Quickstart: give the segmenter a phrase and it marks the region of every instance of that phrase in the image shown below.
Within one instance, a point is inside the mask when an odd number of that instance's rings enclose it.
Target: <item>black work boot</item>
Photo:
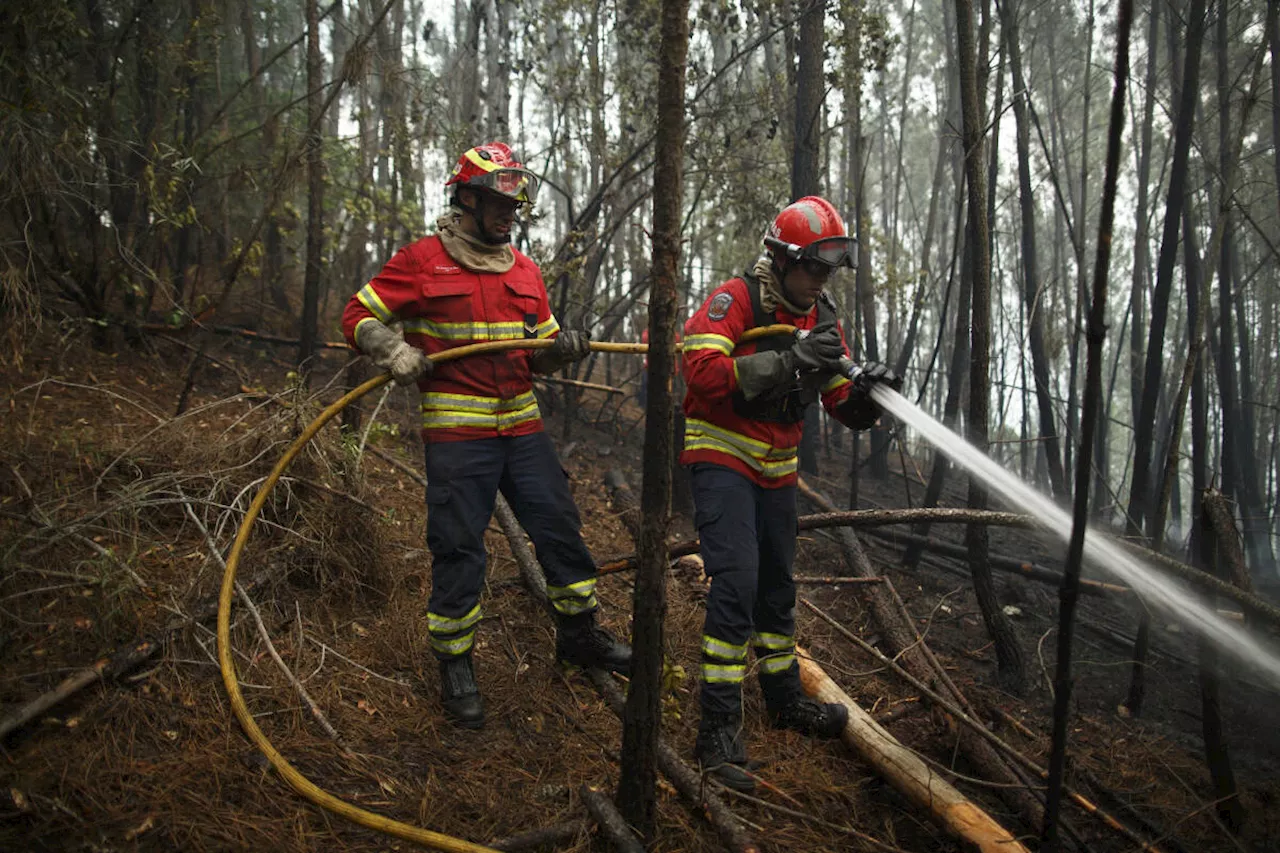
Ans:
[[[848,709],[840,704],[826,704],[817,702],[801,695],[796,695],[783,705],[768,708],[768,717],[773,728],[795,730],[805,735],[830,739],[839,737],[848,722]]]
[[[743,769],[748,763],[746,752],[741,739],[742,720],[739,716],[719,714],[704,714],[700,722],[694,754],[701,766],[701,770],[729,788],[740,791],[752,791],[756,781]]]
[[[484,704],[475,680],[471,654],[468,653],[440,660],[439,666],[442,700],[446,718],[458,726],[470,729],[482,729],[484,722]]]
[[[556,659],[560,662],[584,668],[598,668],[629,675],[631,660],[631,648],[597,625],[594,612],[568,617],[561,617],[558,621],[556,641]]]

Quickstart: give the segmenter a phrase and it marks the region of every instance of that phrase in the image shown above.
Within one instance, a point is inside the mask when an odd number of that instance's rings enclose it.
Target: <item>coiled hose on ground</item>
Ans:
[[[355,806],[321,789],[304,776],[277,751],[257,725],[245,703],[239,685],[230,643],[230,617],[237,570],[254,524],[273,488],[298,454],[323,427],[347,406],[390,380],[390,374],[383,374],[361,384],[324,409],[290,445],[265,480],[245,514],[227,559],[219,600],[217,635],[220,670],[235,716],[249,738],[286,782],[310,802],[357,824],[405,840],[449,853],[497,853],[492,848],[404,823]],[[553,345],[552,339],[517,339],[485,342],[452,348],[432,356],[432,361],[438,363],[474,355],[517,349],[540,349]],[[592,351],[641,354],[647,352],[647,345],[636,343],[590,342]],[[794,334],[794,326],[772,325],[748,330],[739,341],[744,342],[771,335]]]

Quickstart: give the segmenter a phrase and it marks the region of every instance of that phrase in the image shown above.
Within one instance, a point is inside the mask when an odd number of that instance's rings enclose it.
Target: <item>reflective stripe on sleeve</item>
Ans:
[[[370,311],[380,322],[387,323],[393,322],[395,318],[391,311],[384,304],[373,285],[369,282],[357,292],[356,297],[360,303]]]
[[[728,337],[716,334],[704,333],[687,336],[683,343],[684,353],[699,350],[715,350],[727,356],[731,354],[735,343]]]

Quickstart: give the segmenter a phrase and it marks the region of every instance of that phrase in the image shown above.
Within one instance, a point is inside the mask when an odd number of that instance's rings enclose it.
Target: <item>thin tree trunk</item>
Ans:
[[[1030,97],[1023,74],[1017,17],[1019,7],[1009,0],[1000,6],[1004,23],[1014,84],[1013,104],[1016,123],[1019,188],[1022,228],[1024,311],[1028,326],[1028,340],[1032,357],[1032,370],[1039,416],[1039,431],[1048,465],[1052,494],[1060,498],[1067,494],[1062,458],[1049,381],[1050,367],[1044,341],[1044,315],[1036,247],[1035,204],[1030,171],[1030,131],[1025,101]]]
[[[1164,356],[1163,349],[1182,212],[1186,202],[1187,170],[1199,83],[1200,58],[1205,28],[1205,0],[1190,0],[1184,69],[1174,134],[1174,150],[1155,290],[1153,295],[1140,409],[1135,420],[1134,468],[1127,515],[1130,535],[1140,535],[1145,520],[1147,537],[1158,550],[1165,532],[1152,525],[1153,506],[1150,500],[1152,455],[1151,450],[1155,430],[1156,410]],[[1139,627],[1129,694],[1124,704],[1131,715],[1140,715],[1145,687],[1145,648],[1149,640],[1150,620],[1145,610]]]
[[[977,82],[977,54],[974,36],[974,18],[971,0],[956,0],[957,48],[967,183],[972,289],[969,424],[968,436],[971,443],[985,453],[988,448],[990,337],[990,237],[987,214],[987,183],[983,113]],[[976,525],[966,530],[966,544],[970,553],[969,563],[976,595],[989,634],[994,642],[998,664],[998,677],[1005,688],[1019,695],[1025,690],[1025,670],[1022,653],[1015,633],[996,596],[990,566],[987,560],[989,545],[986,528]],[[985,509],[988,501],[986,488],[975,478],[970,478],[968,506],[972,509]]]
[[[1053,733],[1049,766],[1043,849],[1051,853],[1059,848],[1059,811],[1064,779],[1068,722],[1072,686],[1071,663],[1074,614],[1079,592],[1084,542],[1089,512],[1088,501],[1092,459],[1093,433],[1100,419],[1103,351],[1106,329],[1107,289],[1116,191],[1121,155],[1120,149],[1124,123],[1124,97],[1129,75],[1129,44],[1133,13],[1133,0],[1121,0],[1118,12],[1116,57],[1102,204],[1099,221],[1091,305],[1088,319],[1086,373],[1079,456],[1077,463],[1073,523],[1061,589],[1054,694]]]
[[[316,347],[323,233],[323,154],[321,146],[321,83],[322,71],[318,9],[318,0],[306,0],[306,12],[308,32],[307,43],[307,129],[308,215],[303,307],[300,326],[298,360],[299,374],[308,379]]]
[[[623,744],[618,803],[623,817],[650,844],[656,837],[656,783],[661,716],[662,638],[666,596],[666,542],[671,504],[671,477],[674,353],[680,247],[685,71],[689,37],[688,0],[663,0],[662,12],[653,226],[654,245],[653,256],[654,281],[649,302],[648,403],[646,413],[640,535],[634,605],[633,660],[630,685],[623,716]]]

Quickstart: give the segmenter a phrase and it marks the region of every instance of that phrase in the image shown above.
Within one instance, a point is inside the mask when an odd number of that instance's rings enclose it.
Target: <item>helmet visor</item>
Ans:
[[[534,205],[540,181],[532,172],[521,168],[501,168],[474,176],[466,183],[470,185],[485,188],[521,203]]]
[[[805,247],[802,253],[804,258],[818,261],[831,267],[846,266],[853,269],[856,265],[857,253],[857,242],[855,238],[846,236],[836,236],[817,240]]]

